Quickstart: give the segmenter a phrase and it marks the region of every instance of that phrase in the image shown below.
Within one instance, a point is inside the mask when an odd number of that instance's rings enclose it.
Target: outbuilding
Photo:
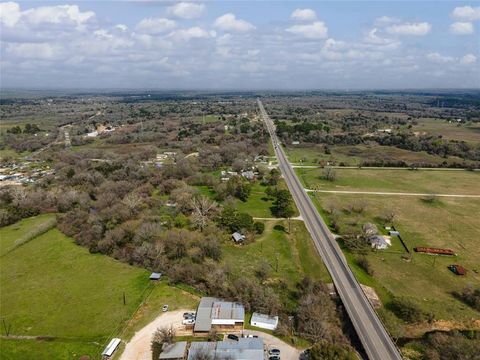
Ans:
[[[162,274],[160,273],[153,272],[153,274],[152,272],[149,278],[151,280],[160,280]]]
[[[232,238],[235,243],[240,243],[244,241],[245,239],[245,235],[242,234],[238,232],[234,232],[232,235]]]
[[[102,353],[102,357],[103,359],[107,359],[110,358],[118,347],[121,341],[121,339],[117,338],[113,338],[106,347]]]
[[[185,341],[180,341],[182,342],[178,342],[171,344],[163,344],[162,349],[162,351],[159,357],[159,359],[164,360],[162,359],[175,360],[181,360],[185,359],[186,355],[187,342]]]
[[[278,316],[272,316],[255,312],[252,315],[250,323],[253,326],[265,329],[274,330],[277,328],[279,319]]]

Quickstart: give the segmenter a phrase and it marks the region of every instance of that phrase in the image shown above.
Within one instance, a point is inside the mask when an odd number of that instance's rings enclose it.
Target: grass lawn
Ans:
[[[448,163],[458,162],[460,163],[464,161],[457,157],[450,157],[447,159],[424,152],[415,152],[388,146],[361,144],[363,145],[337,145],[329,147],[331,154],[326,154],[323,145],[299,146],[284,148],[289,161],[296,164],[301,163],[308,165],[316,165],[329,162],[332,165],[341,165],[342,163],[346,166],[358,166],[364,161],[396,161],[404,160],[407,164],[418,163],[428,163],[438,165],[445,161]]]
[[[412,130],[420,134],[426,133],[432,135],[439,136],[440,134],[443,138],[451,140],[458,140],[475,143],[480,143],[480,125],[472,124],[473,125],[458,124],[454,122],[450,123],[442,119],[422,118],[417,120],[418,124],[413,126]]]
[[[151,286],[146,270],[133,267],[106,256],[98,254],[90,254],[87,249],[79,246],[56,229],[53,229],[2,256],[0,263],[0,282],[2,286],[0,297],[1,316],[11,328],[10,335],[43,336],[51,336],[56,338],[52,341],[40,341],[27,339],[15,340],[4,340],[2,346],[2,358],[27,359],[29,355],[37,353],[37,358],[75,358],[73,354],[99,354],[111,337],[121,334],[123,339],[131,335],[129,331],[142,326],[161,313],[161,305],[168,303],[172,309],[195,304],[195,299],[182,290],[168,286],[165,280]],[[0,243],[2,252],[10,247],[15,238],[24,234],[53,215],[43,215],[21,221],[16,224],[0,229]],[[124,331],[125,326],[144,299],[149,294],[148,298]],[[122,304],[125,292],[126,305]],[[1,334],[5,332],[2,326]]]
[[[246,202],[243,202],[239,200],[236,201],[236,207],[239,211],[248,213],[253,217],[273,217],[270,209],[273,205],[273,198],[268,196],[265,192],[266,186],[262,185],[258,180],[252,186],[250,195]]]
[[[480,285],[480,275],[474,271],[480,271],[478,259],[478,241],[480,234],[478,227],[478,215],[480,211],[480,201],[473,199],[440,199],[431,204],[414,197],[381,197],[377,196],[317,194],[315,200],[323,205],[333,201],[342,212],[340,218],[340,233],[356,226],[358,230],[367,221],[380,223],[379,217],[387,207],[395,210],[397,214],[395,225],[410,249],[416,246],[444,247],[453,249],[459,256],[453,257],[432,256],[414,253],[411,262],[403,261],[400,253],[389,251],[370,252],[367,256],[374,270],[374,277],[369,276],[355,264],[354,256],[346,252],[347,259],[360,282],[374,287],[383,301],[388,301],[391,296],[403,296],[411,298],[424,310],[434,313],[437,319],[464,321],[472,319],[480,319],[480,314],[456,299],[450,294],[454,291],[459,291],[468,284],[476,286]],[[343,210],[348,204],[364,198],[368,203],[366,211],[362,214],[350,213]],[[466,277],[456,276],[446,267],[451,264],[461,264],[469,271]],[[393,237],[392,241],[399,241]]]
[[[411,170],[373,169],[364,168],[362,169],[335,169],[337,179],[333,182],[322,179],[323,169],[315,168],[313,169],[297,168],[296,171],[305,186],[312,188],[318,188],[326,190],[342,190],[401,192],[408,192],[434,194],[467,194],[480,195],[480,172],[464,171],[434,170]]]
[[[303,222],[291,220],[291,233],[288,235],[288,221],[284,220],[277,221],[266,221],[265,233],[253,242],[241,246],[235,245],[231,241],[224,245],[224,253],[223,262],[232,268],[232,272],[238,276],[255,277],[255,272],[265,260],[271,267],[270,280],[275,281],[283,280],[291,286],[306,276],[330,282],[330,277],[317,252]]]

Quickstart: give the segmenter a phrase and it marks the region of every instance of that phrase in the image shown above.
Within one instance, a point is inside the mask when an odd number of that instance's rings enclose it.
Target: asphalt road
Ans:
[[[318,251],[330,273],[338,293],[346,309],[367,354],[370,360],[402,359],[401,355],[362,290],[347,263],[340,248],[297,177],[277,139],[273,122],[268,116],[260,100],[258,100],[260,111],[269,131],[282,174]]]

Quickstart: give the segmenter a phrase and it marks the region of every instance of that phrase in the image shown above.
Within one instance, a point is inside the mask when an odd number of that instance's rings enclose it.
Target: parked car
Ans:
[[[257,335],[247,334],[248,335],[243,335],[244,338],[258,338],[258,336]]]
[[[280,356],[278,355],[270,355],[269,358],[269,360],[280,360]]]
[[[166,303],[164,306],[163,304],[162,311],[163,312],[167,312],[169,307]]]
[[[268,353],[270,354],[268,355],[275,355],[279,356],[280,354],[280,350],[275,348],[271,349],[270,349]]]
[[[195,319],[184,319],[182,322],[183,325],[191,325],[195,324]]]
[[[192,319],[193,317],[193,320],[196,316],[196,313],[194,312],[186,312],[183,314],[183,318],[186,319]]]
[[[239,339],[240,338],[236,335],[232,334],[228,334],[227,337],[228,339],[238,341]]]

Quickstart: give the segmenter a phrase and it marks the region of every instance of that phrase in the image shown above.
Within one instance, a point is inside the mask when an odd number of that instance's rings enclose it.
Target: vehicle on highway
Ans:
[[[169,307],[166,303],[164,306],[163,304],[162,311],[163,312],[167,312]]]
[[[234,340],[234,341],[238,341],[239,339],[240,338],[236,335],[232,334],[228,334],[227,337],[227,339]]]

